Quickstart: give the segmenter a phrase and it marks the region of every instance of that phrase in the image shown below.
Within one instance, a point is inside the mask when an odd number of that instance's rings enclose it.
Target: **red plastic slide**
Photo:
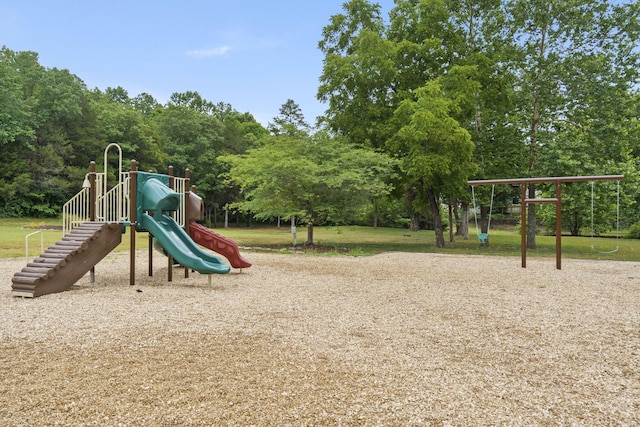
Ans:
[[[196,243],[226,257],[233,268],[246,268],[251,266],[251,263],[240,255],[238,246],[234,241],[223,236],[201,225],[193,221],[189,223],[188,231],[191,237]]]

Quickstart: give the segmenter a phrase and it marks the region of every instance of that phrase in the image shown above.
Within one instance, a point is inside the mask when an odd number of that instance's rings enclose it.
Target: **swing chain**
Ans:
[[[492,214],[492,210],[494,197],[495,184],[492,184],[492,189],[491,194],[490,205],[489,216],[487,224],[487,233],[480,233],[478,226],[477,213],[474,185],[471,186],[472,193],[472,197],[476,234],[481,244],[482,243],[487,243],[488,239],[488,235],[490,228]]]

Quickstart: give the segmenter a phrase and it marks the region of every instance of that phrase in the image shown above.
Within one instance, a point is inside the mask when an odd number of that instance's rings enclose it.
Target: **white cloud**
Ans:
[[[219,47],[210,49],[194,50],[187,51],[186,55],[193,57],[207,57],[220,56],[225,54],[231,50],[231,46],[223,46]]]

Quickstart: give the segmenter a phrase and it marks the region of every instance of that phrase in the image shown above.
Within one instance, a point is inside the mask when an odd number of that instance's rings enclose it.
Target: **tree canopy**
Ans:
[[[378,218],[398,218],[387,223],[408,223],[415,231],[428,222],[435,230],[437,246],[444,246],[441,206],[466,215],[471,197],[466,180],[544,176],[624,174],[620,211],[623,224],[638,223],[640,144],[640,46],[640,3],[636,0],[612,3],[605,0],[559,0],[551,3],[538,0],[397,0],[386,17],[379,4],[368,0],[348,0],[329,20],[319,36],[318,47],[324,58],[316,96],[327,109],[311,126],[294,99],[286,99],[276,117],[264,127],[248,112],[238,112],[229,104],[204,99],[196,90],[173,93],[166,102],[159,102],[146,92],[132,96],[123,88],[90,89],[69,70],[41,66],[36,52],[15,52],[4,46],[0,51],[0,216],[57,216],[63,203],[79,188],[90,161],[100,156],[105,146],[117,141],[128,159],[137,159],[143,169],[165,172],[171,164],[179,175],[188,167],[214,223],[220,207],[231,207],[246,217],[265,221],[296,216],[309,226],[308,242],[313,243],[313,225],[328,223],[377,223]],[[565,189],[563,226],[573,234],[583,233],[590,221],[590,190],[575,184]],[[594,227],[599,233],[611,227],[614,189],[602,186],[595,200]],[[553,213],[542,210],[538,219],[531,204],[528,225],[553,222]],[[520,195],[507,188],[496,189],[498,206],[507,204]],[[489,203],[489,194],[480,189],[475,193],[481,205]],[[530,194],[544,195],[548,188],[530,186]],[[530,228],[528,242],[535,244],[535,229]]]
[[[406,165],[416,161],[411,151],[398,150],[399,143],[425,137],[416,131],[418,121],[428,122],[443,104],[433,102],[427,106],[420,99],[426,87],[434,88],[436,83],[443,89],[437,97],[447,97],[455,106],[439,117],[443,126],[450,118],[468,132],[475,148],[473,157],[476,167],[459,167],[464,173],[448,177],[447,187],[439,187],[434,199],[440,202],[458,199],[463,205],[469,198],[464,186],[469,174],[481,178],[630,173],[637,161],[631,146],[637,146],[637,110],[625,108],[637,95],[640,52],[638,48],[639,6],[637,1],[615,5],[603,0],[560,1],[552,2],[515,0],[470,2],[454,0],[397,0],[386,21],[378,4],[364,0],[352,0],[344,3],[342,13],[334,15],[324,29],[319,47],[325,56],[317,97],[329,105],[323,118],[330,129],[346,136],[354,144],[384,149]],[[557,157],[572,158],[571,148],[578,144],[593,160],[559,172]],[[405,199],[410,201],[416,219],[429,210],[429,204],[416,202],[422,198],[414,186],[405,185]],[[529,242],[535,246],[535,205],[530,204]],[[419,120],[411,114],[403,114],[407,105],[425,105]],[[637,174],[631,173],[624,188],[633,188]],[[418,174],[425,181],[431,176],[426,168]],[[441,167],[446,171],[450,163],[443,162]],[[427,157],[435,161],[437,154],[432,153]]]
[[[395,173],[394,162],[390,157],[369,149],[355,147],[340,138],[332,137],[324,132],[308,134],[294,124],[276,118],[275,123],[287,123],[284,128],[287,132],[276,132],[276,136],[263,140],[259,147],[250,149],[244,154],[222,156],[221,160],[231,165],[227,175],[231,183],[239,187],[242,198],[232,206],[261,219],[282,218],[286,220],[294,216],[307,225],[307,244],[313,244],[313,225],[325,223],[346,223],[374,199],[387,196],[393,190],[389,183]],[[289,101],[280,112],[289,111],[292,105]],[[298,124],[303,126],[304,120],[299,120]]]

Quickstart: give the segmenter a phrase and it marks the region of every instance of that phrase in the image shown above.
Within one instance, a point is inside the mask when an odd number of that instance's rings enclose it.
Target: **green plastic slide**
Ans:
[[[153,217],[145,213],[142,216],[142,226],[151,233],[172,257],[176,261],[182,265],[203,274],[225,274],[229,272],[231,267],[220,258],[204,251],[200,248],[180,226],[176,221],[165,213],[157,212]]]

